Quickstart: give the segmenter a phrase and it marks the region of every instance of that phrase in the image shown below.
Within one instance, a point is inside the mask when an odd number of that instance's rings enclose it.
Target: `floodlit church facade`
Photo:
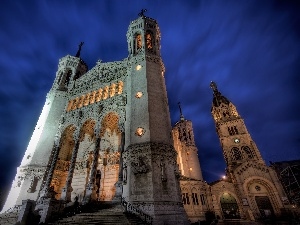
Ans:
[[[286,196],[274,171],[265,164],[241,117],[233,104],[219,92],[215,83],[210,83],[213,93],[212,114],[227,166],[227,173],[224,179],[209,184],[203,180],[191,121],[185,119],[182,113],[179,120],[172,129],[164,76],[165,69],[160,53],[160,30],[155,20],[145,16],[142,11],[139,18],[131,22],[127,31],[128,57],[121,61],[109,62],[98,61],[95,67],[89,70],[80,56],[81,44],[76,56],[67,55],[59,60],[58,67],[53,85],[46,97],[45,104],[14,180],[2,212],[13,210],[19,208],[20,214],[25,213],[27,201],[34,202],[34,208],[41,216],[41,222],[47,221],[62,202],[66,204],[76,200],[83,205],[93,201],[117,201],[122,199],[153,218],[153,224],[184,224],[204,220],[209,212],[214,214],[219,219],[253,220],[278,214],[286,207],[285,203]]]

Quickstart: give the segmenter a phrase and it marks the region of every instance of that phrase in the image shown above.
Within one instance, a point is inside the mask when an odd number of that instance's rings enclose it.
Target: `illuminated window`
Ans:
[[[146,38],[146,43],[147,49],[151,50],[153,48],[152,41],[152,35],[150,31],[147,31],[146,36],[145,40]]]
[[[96,91],[93,91],[90,95],[89,101],[91,105],[92,104],[96,101],[95,100]]]
[[[102,91],[104,91],[100,88],[97,92],[95,98],[96,102],[99,102],[100,101],[102,96]]]
[[[138,34],[136,37],[136,48],[137,50],[142,48],[142,38],[141,34]]]
[[[138,71],[143,67],[141,65],[137,65],[136,67],[136,71],[137,69]]]
[[[139,136],[142,136],[144,133],[144,129],[140,127],[139,126],[136,130],[135,134]]]
[[[83,106],[83,102],[85,97],[85,95],[82,95],[79,100],[78,105],[77,107],[80,108]]]
[[[89,93],[85,95],[84,104],[83,102],[84,106],[87,106],[89,103],[89,99],[90,93]]]
[[[143,92],[137,92],[135,96],[137,98],[141,98],[143,94],[141,93]]]
[[[104,100],[108,98],[108,94],[109,88],[107,85],[103,90],[102,100],[103,98]]]
[[[113,83],[110,87],[110,94],[109,92],[111,98],[112,97],[115,95],[116,89],[116,85]]]
[[[118,84],[118,88],[117,93],[120,94],[122,93],[123,89],[123,85],[124,85],[122,81],[119,81]]]

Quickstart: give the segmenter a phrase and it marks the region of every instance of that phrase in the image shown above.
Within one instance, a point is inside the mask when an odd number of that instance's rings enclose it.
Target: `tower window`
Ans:
[[[199,203],[197,193],[192,193],[192,198],[194,206],[195,205],[199,205]]]
[[[153,45],[152,36],[153,36],[151,32],[149,31],[146,32],[146,38],[145,36],[146,41],[146,45],[148,50],[152,50],[153,49]]]
[[[228,127],[228,128],[229,135],[233,136],[231,135],[235,135],[239,134],[238,130],[236,126],[232,126],[234,127]]]
[[[206,204],[206,202],[204,194],[201,194],[200,196],[201,204],[204,205]]]
[[[247,146],[243,146],[242,149],[246,154],[248,158],[254,158],[253,154],[249,147]]]
[[[142,38],[141,34],[137,34],[135,40],[135,49],[138,50],[142,48]]]
[[[242,158],[242,157],[241,153],[237,147],[233,147],[231,151],[232,152],[232,156],[233,160],[241,160]]]
[[[72,76],[72,71],[70,70],[68,70],[65,80],[64,84],[66,85],[64,86],[68,86],[70,80],[71,74]]]

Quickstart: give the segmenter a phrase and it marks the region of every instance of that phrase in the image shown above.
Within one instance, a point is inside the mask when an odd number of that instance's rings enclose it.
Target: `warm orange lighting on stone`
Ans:
[[[144,133],[144,129],[140,127],[138,129],[137,127],[135,134],[139,136],[142,136]]]

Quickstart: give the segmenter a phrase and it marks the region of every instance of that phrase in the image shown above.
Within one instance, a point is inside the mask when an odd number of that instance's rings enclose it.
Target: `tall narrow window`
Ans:
[[[185,192],[184,194],[183,192],[182,197],[182,201],[185,206],[186,203]]]
[[[192,198],[194,206],[195,205],[199,205],[197,193],[192,193]]]
[[[152,35],[153,34],[149,31],[146,32],[146,38],[145,36],[146,40],[146,45],[148,50],[152,50],[153,48]]]
[[[204,194],[202,194],[200,195],[201,205],[205,205],[206,204],[206,200]]]
[[[136,35],[136,41],[135,39],[136,45],[136,50],[138,50],[142,48],[142,38],[141,34],[137,34],[139,35]]]
[[[186,201],[188,205],[190,204],[189,197],[188,193],[185,193],[186,197]]]
[[[71,74],[72,76],[72,71],[70,70],[68,70],[65,80],[64,84],[66,85],[64,86],[68,86],[70,80]]]

